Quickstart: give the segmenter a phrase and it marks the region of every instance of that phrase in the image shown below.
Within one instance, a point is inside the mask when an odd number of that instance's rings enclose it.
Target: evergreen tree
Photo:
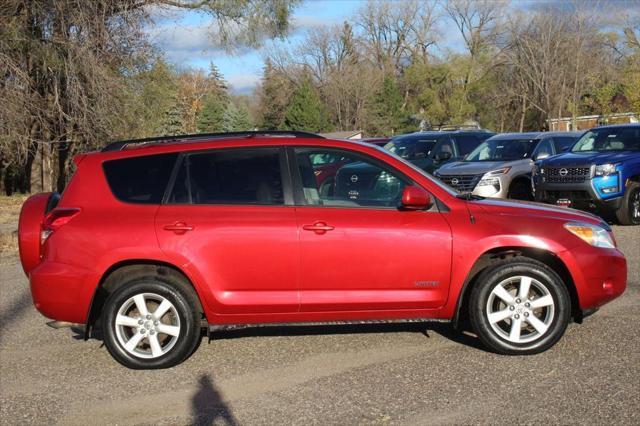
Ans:
[[[403,98],[394,80],[391,76],[385,76],[382,83],[380,90],[374,95],[371,108],[369,123],[370,127],[369,132],[376,135],[382,135],[389,136],[400,133],[404,129],[407,118],[403,112],[402,108],[403,104]]]
[[[221,73],[214,63],[210,63],[208,78],[209,92],[204,100],[202,109],[198,115],[196,128],[198,132],[220,132],[224,130],[224,117],[229,104],[228,85]]]
[[[174,97],[171,104],[164,114],[160,129],[162,135],[178,135],[184,133],[182,119],[182,111],[179,104]]]
[[[260,128],[268,130],[273,130],[282,129],[284,126],[285,113],[291,92],[290,85],[285,77],[277,73],[274,69],[270,60],[267,59],[264,68],[262,82],[260,89],[260,104],[259,109],[261,116]]]
[[[314,132],[327,131],[330,127],[325,109],[317,93],[309,81],[304,81],[295,91],[288,107],[285,112],[284,123],[285,128],[291,130],[302,130]]]
[[[205,99],[203,108],[198,117],[197,128],[198,132],[221,132],[224,128],[224,123],[225,113],[229,103],[226,99],[216,94],[211,94]]]
[[[253,125],[247,108],[241,104],[238,106],[233,102],[229,102],[224,114],[223,125],[223,130],[227,132],[240,131],[253,130]]]

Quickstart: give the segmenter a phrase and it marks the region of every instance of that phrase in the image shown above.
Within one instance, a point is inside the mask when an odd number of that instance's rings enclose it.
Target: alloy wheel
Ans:
[[[494,287],[488,298],[486,306],[486,314],[492,330],[500,337],[512,343],[519,344],[529,343],[538,340],[548,331],[554,318],[555,310],[555,302],[548,288],[540,281],[529,276],[515,276],[502,281]]]
[[[156,358],[166,354],[174,347],[180,335],[181,328],[178,313],[174,305],[166,298],[154,293],[140,293],[131,297],[124,302],[119,309],[115,319],[115,333],[122,348],[131,355],[141,358]]]

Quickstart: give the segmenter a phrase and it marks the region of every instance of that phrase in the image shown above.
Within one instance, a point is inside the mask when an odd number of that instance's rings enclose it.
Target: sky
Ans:
[[[270,43],[261,48],[254,48],[232,54],[220,49],[216,48],[210,37],[211,25],[211,17],[200,13],[187,11],[154,10],[152,14],[154,23],[148,30],[151,41],[165,56],[168,61],[179,67],[196,67],[207,69],[211,61],[219,68],[234,93],[249,93],[259,83],[264,62],[265,50]],[[366,0],[306,0],[294,10],[292,21],[293,28],[286,40],[276,42],[294,45],[301,41],[306,31],[314,27],[331,26],[352,19],[360,8],[366,4]],[[440,48],[455,51],[461,50],[463,46],[461,37],[454,25],[440,25]],[[525,11],[551,3],[556,5],[564,3],[553,0],[516,0],[511,2],[511,7]],[[602,2],[625,12],[633,10],[640,11],[640,0],[600,0],[600,8]]]
[[[208,69],[210,62],[215,63],[231,86],[232,90],[237,93],[245,93],[251,91],[258,83],[261,76],[264,62],[263,58],[265,47],[231,54],[216,48],[210,38],[211,17],[193,12],[181,12],[159,11],[154,13],[154,25],[149,31],[152,43],[163,52],[168,61],[180,67],[199,67]],[[357,0],[308,0],[295,9],[293,16],[293,30],[285,41],[280,43],[291,44],[299,42],[307,30],[314,27],[340,24],[354,15],[358,8],[365,2]]]

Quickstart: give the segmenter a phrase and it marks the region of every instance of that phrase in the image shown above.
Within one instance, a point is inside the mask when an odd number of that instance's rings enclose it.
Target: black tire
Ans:
[[[616,218],[621,225],[640,225],[640,210],[635,210],[640,208],[640,183],[636,182],[630,182],[626,190],[621,206],[616,212]]]
[[[482,272],[472,290],[469,305],[469,312],[472,328],[487,348],[499,354],[520,355],[529,355],[543,352],[555,344],[563,336],[571,316],[571,301],[569,293],[561,278],[550,268],[544,264],[533,259],[522,257],[515,258],[498,263]],[[501,335],[498,330],[506,329],[502,333],[508,334],[506,328],[513,325],[513,317],[504,320],[491,325],[488,311],[491,304],[496,302],[501,303],[506,307],[505,311],[510,310],[510,306],[491,293],[500,284],[521,276],[528,276],[538,283],[531,284],[532,289],[537,289],[536,285],[541,284],[553,300],[553,306],[537,309],[530,311],[524,308],[524,303],[514,306],[514,311],[509,311],[515,315],[518,311],[525,330],[532,330],[531,334],[525,335],[524,341],[528,338],[533,340],[522,343],[509,340],[510,336]],[[543,319],[549,322],[546,331],[539,334],[524,315],[531,319],[546,315]]]
[[[137,278],[120,286],[109,295],[102,310],[101,320],[105,344],[110,354],[121,364],[131,369],[158,369],[172,367],[186,360],[196,349],[201,339],[200,313],[194,300],[195,296],[191,290],[172,282],[165,281],[158,277]],[[150,302],[158,301],[165,299],[170,302],[173,308],[167,315],[171,314],[179,328],[179,332],[175,338],[157,331],[156,337],[170,343],[163,347],[167,351],[160,356],[147,357],[143,354],[139,356],[126,349],[121,341],[124,333],[130,333],[129,338],[137,334],[136,328],[128,327],[118,329],[115,321],[119,312],[135,295],[145,294]],[[150,351],[149,331],[145,330],[147,334],[138,346],[148,346]],[[133,305],[134,313],[137,309],[137,305]],[[150,314],[154,312],[148,304]],[[139,328],[147,327],[146,323]],[[155,331],[153,325],[148,326]],[[152,320],[150,322],[158,323]]]
[[[533,201],[533,196],[532,192],[531,183],[520,178],[512,182],[510,185],[507,197],[510,199],[529,201]]]

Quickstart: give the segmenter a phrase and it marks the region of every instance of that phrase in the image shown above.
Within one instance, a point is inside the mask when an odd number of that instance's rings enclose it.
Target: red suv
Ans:
[[[59,321],[86,324],[87,335],[99,324],[108,351],[121,363],[130,368],[161,368],[175,365],[187,359],[201,341],[201,329],[253,324],[403,320],[441,321],[456,324],[467,319],[482,342],[495,353],[532,354],[546,350],[559,340],[571,319],[577,321],[625,291],[627,273],[626,262],[605,222],[592,214],[538,204],[489,199],[458,193],[403,159],[370,144],[325,139],[305,133],[249,132],[240,134],[195,136],[112,143],[101,151],[75,157],[77,169],[63,195],[41,194],[30,197],[22,208],[19,230],[20,253],[36,308],[46,316]],[[336,171],[333,190],[320,191],[313,160],[337,157],[349,172]]]

